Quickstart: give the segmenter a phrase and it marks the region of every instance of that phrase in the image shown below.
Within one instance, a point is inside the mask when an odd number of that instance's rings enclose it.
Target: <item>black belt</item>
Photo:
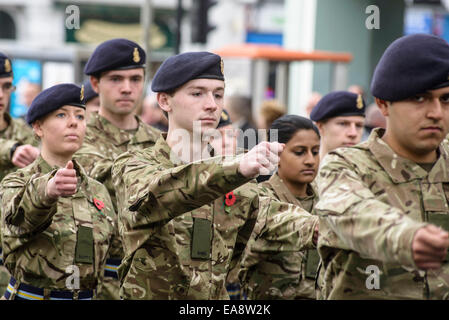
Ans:
[[[27,284],[21,283],[16,289],[15,287],[17,280],[11,277],[9,284],[3,296],[8,300],[14,292],[15,293],[14,300],[44,300],[44,289],[35,287]],[[53,290],[50,291],[49,300],[92,300],[94,294],[94,290],[80,291],[78,293],[78,298],[74,297],[74,291],[63,291]]]

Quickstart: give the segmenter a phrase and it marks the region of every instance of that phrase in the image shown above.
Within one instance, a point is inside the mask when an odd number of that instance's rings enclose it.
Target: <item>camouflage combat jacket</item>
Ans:
[[[240,272],[240,280],[244,287],[243,291],[249,299],[253,300],[270,299],[315,299],[315,276],[319,261],[319,257],[316,249],[294,252],[281,252],[277,253],[269,252],[265,252],[266,247],[258,243],[263,240],[260,238],[256,240],[253,239],[248,243],[243,255]],[[309,212],[312,212],[313,207],[317,200],[316,192],[310,183],[307,189],[308,196],[303,199],[296,198],[284,183],[276,172],[269,180],[262,183],[261,186],[267,188],[270,193],[270,196],[280,201],[291,203],[304,209]],[[310,220],[310,227],[313,231],[317,221]]]
[[[368,140],[352,148],[341,148],[329,153],[323,160],[319,174],[316,179],[320,200],[314,208],[320,217],[320,233],[318,248],[323,263],[320,282],[322,297],[331,299],[449,299],[449,266],[446,262],[439,271],[418,271],[412,256],[412,241],[416,231],[430,222],[449,230],[449,210],[448,206],[449,188],[449,153],[445,143],[440,144],[438,159],[429,173],[417,164],[396,154],[381,138],[384,133],[383,129],[374,129]]]
[[[75,153],[74,157],[85,169],[89,176],[105,185],[110,194],[114,207],[116,206],[115,191],[111,177],[111,170],[114,160],[121,154],[127,151],[147,148],[153,145],[159,136],[160,132],[156,129],[146,124],[137,116],[138,126],[137,131],[131,130],[129,131],[118,128],[96,112],[91,114],[87,127],[86,134],[82,147]]]
[[[254,228],[279,247],[300,246],[311,238],[310,232],[302,227],[311,216],[302,209],[264,197],[258,197],[259,190],[255,182],[242,176],[238,171],[238,158],[222,162],[223,157],[215,157],[205,161],[181,164],[177,161],[171,162],[170,149],[162,134],[153,148],[125,153],[118,158],[113,167],[113,178],[116,189],[119,208],[119,229],[125,253],[125,257],[119,269],[121,284],[121,297],[125,299],[230,299],[225,287],[226,277],[236,256],[240,255]],[[225,203],[224,194],[232,190],[235,197],[235,203]]]
[[[13,145],[17,143],[21,143],[22,145],[29,144],[33,146],[37,147],[39,143],[34,137],[33,131],[23,120],[19,119],[12,119],[9,114],[5,113],[4,116],[5,119],[8,124],[7,128],[0,132],[0,138],[7,140],[8,141],[2,141],[0,148],[0,181],[9,173],[14,171],[18,169],[18,167],[14,166],[11,161],[10,156],[10,151]]]
[[[0,195],[2,203],[1,228],[3,236],[4,264],[18,283],[24,283],[40,288],[55,290],[67,290],[66,283],[67,278],[72,275],[72,265],[79,267],[80,282],[80,290],[95,290],[98,282],[103,276],[105,260],[109,249],[114,229],[113,222],[114,213],[112,203],[105,187],[98,182],[88,177],[85,172],[76,161],[73,161],[79,179],[77,193],[68,197],[60,197],[54,200],[50,199],[46,196],[46,185],[54,175],[59,167],[52,167],[40,157],[34,162],[28,166],[8,175],[0,185]],[[80,230],[92,230],[93,242],[88,247],[93,247],[93,252],[87,252],[92,258],[90,263],[85,261],[80,262],[84,255],[77,256],[78,244],[87,239],[78,236]],[[98,200],[103,204],[100,211]]]
[[[105,185],[111,197],[114,207],[114,211],[117,212],[117,204],[115,190],[112,183],[111,174],[111,170],[114,160],[121,154],[129,150],[142,149],[153,146],[160,133],[158,130],[146,124],[137,116],[138,126],[137,130],[123,130],[117,127],[96,112],[93,112],[90,117],[83,145],[74,155],[74,159],[78,160],[89,176]],[[106,277],[104,290],[101,290],[99,297],[106,299],[119,299],[119,284],[117,280],[110,277]],[[119,260],[123,258],[123,250],[119,238],[118,230],[116,230],[116,235],[113,241],[110,258]],[[115,220],[117,223],[117,216]]]

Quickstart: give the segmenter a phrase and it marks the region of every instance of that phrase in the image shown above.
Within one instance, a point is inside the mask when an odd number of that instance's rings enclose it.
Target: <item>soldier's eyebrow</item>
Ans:
[[[193,86],[188,86],[187,89],[191,89],[204,90],[209,90],[209,88],[207,87],[196,85],[191,85]],[[224,87],[220,86],[218,87],[217,87],[213,89],[212,90],[212,91],[216,91],[220,90],[224,91]]]

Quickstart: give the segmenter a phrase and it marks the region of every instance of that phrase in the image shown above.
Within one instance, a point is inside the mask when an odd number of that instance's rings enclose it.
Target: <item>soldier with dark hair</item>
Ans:
[[[449,45],[444,39],[431,35],[415,34],[398,38],[387,48],[376,67],[371,84],[371,91],[387,123],[385,129],[377,128],[372,131],[367,141],[353,147],[334,150],[324,157],[317,180],[320,200],[315,207],[320,219],[320,234],[318,248],[323,264],[319,282],[325,299],[447,299],[449,295],[449,266],[446,262],[449,244],[449,209],[448,205],[449,189],[449,148],[444,140],[449,130]]]
[[[286,115],[279,118],[272,123],[269,131],[276,131],[269,135],[278,142],[286,145],[281,154],[277,172],[267,181],[263,182],[261,186],[267,189],[274,199],[296,205],[310,213],[314,212],[314,206],[318,199],[313,181],[318,172],[319,163],[320,137],[319,130],[310,119],[294,115]],[[319,260],[318,254],[315,248],[296,252],[275,252],[265,251],[263,238],[251,238],[246,247],[243,255],[239,277],[244,287],[243,291],[248,298],[253,300],[268,299],[316,299],[315,278]],[[318,226],[315,226],[317,232]]]

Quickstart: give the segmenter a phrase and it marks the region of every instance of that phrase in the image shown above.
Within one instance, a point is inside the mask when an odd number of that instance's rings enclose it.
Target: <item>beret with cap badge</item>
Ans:
[[[26,115],[26,122],[31,125],[35,121],[56,110],[66,105],[70,105],[85,108],[84,86],[80,87],[74,84],[66,83],[56,85],[44,90],[37,95],[32,102],[30,107]]]
[[[145,68],[146,55],[144,50],[136,43],[127,39],[122,38],[118,38],[106,41],[97,46],[97,47],[90,57],[84,68],[84,73],[87,75],[97,75],[102,72],[112,70],[121,70],[139,68]]]
[[[313,109],[310,115],[310,119],[316,122],[335,117],[342,116],[365,116],[365,111],[366,105],[364,100],[361,95],[346,91],[335,91],[329,93],[320,99],[316,106]]]

